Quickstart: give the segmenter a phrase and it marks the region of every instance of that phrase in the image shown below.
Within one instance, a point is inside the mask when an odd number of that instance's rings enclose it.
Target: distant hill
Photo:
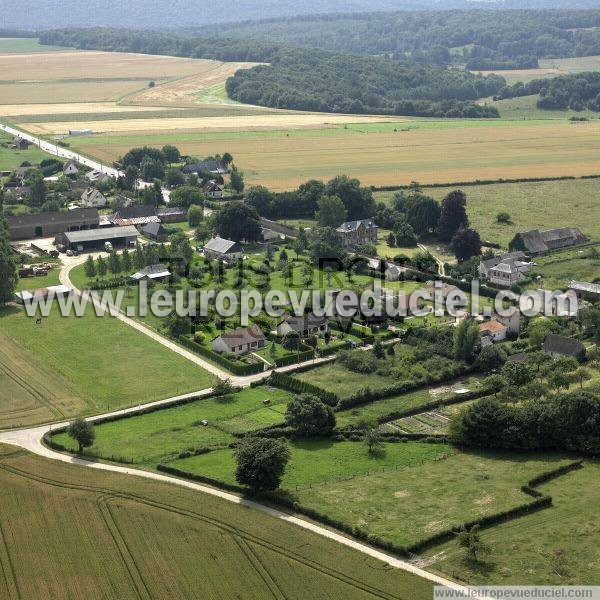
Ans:
[[[64,27],[84,27],[88,26],[125,27],[140,29],[158,29],[210,25],[210,24],[315,14],[402,10],[465,8],[600,8],[600,0],[490,0],[486,1],[452,0],[310,0],[301,3],[294,0],[237,0],[232,3],[225,3],[214,0],[122,0],[90,0],[83,2],[75,0],[3,0],[2,5],[2,28],[31,30]]]

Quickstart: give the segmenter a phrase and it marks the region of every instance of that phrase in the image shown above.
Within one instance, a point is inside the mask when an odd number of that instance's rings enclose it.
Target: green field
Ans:
[[[157,463],[170,461],[183,451],[192,451],[202,448],[226,446],[237,440],[232,434],[243,433],[284,422],[285,407],[292,395],[287,392],[269,387],[262,386],[255,388],[246,388],[229,396],[204,398],[185,405],[161,410],[131,418],[114,421],[96,426],[96,439],[89,453],[107,458],[111,457],[155,467]],[[53,439],[74,451],[78,446],[64,433],[56,435]],[[270,404],[266,407],[262,400],[269,400]],[[202,420],[209,422],[206,426],[202,424]]]
[[[483,534],[485,542],[492,546],[492,551],[486,562],[479,565],[466,565],[455,543],[449,543],[431,550],[427,555],[436,555],[437,559],[428,568],[451,576],[457,576],[472,584],[495,584],[510,585],[532,582],[549,585],[600,585],[600,549],[597,544],[600,531],[600,515],[598,508],[600,501],[600,464],[596,461],[586,459],[583,469],[572,472],[539,487],[539,491],[552,496],[554,504],[549,509],[485,530]],[[558,560],[556,554],[562,554],[564,558]]]
[[[406,345],[396,344],[394,357],[386,356],[379,361],[381,365],[376,371],[369,373],[361,373],[350,370],[339,361],[334,362],[294,375],[296,379],[307,382],[337,394],[341,397],[349,396],[363,388],[378,389],[405,381],[413,381],[419,377],[423,378],[433,370],[438,371],[451,365],[452,361],[439,355],[433,354],[427,359],[423,359],[415,349]],[[354,352],[362,352],[360,349]]]
[[[59,270],[58,266],[45,275],[41,276],[35,276],[20,278],[18,281],[15,291],[30,290],[39,289],[50,286],[60,285]]]
[[[345,173],[358,178],[365,184],[376,186],[408,184],[414,180],[424,183],[437,183],[491,179],[595,174],[597,169],[598,142],[597,138],[598,120],[575,124],[560,118],[523,120],[520,116],[513,120],[403,120],[365,124],[359,123],[299,129],[253,129],[222,131],[202,130],[200,124],[172,133],[119,133],[115,124],[115,132],[79,137],[71,142],[74,150],[110,162],[123,155],[132,147],[146,145],[160,147],[167,143],[175,143],[183,153],[195,156],[206,156],[227,150],[235,156],[236,163],[244,172],[247,185],[265,185],[275,191],[289,190],[310,178],[327,179]]]
[[[584,57],[564,58],[556,58],[540,59],[539,64],[540,68],[556,68],[571,73],[577,73],[587,71],[596,71],[600,70],[600,56],[582,56]]]
[[[30,351],[43,366],[49,368],[68,380],[74,390],[86,403],[85,412],[104,412],[108,410],[164,398],[210,387],[214,379],[206,371],[114,318],[107,317],[97,318],[90,309],[83,318],[61,317],[55,304],[49,317],[36,326],[35,319],[27,317],[24,311],[16,308],[7,308],[0,314],[0,331],[12,338],[17,344]]]
[[[536,259],[535,275],[541,275],[540,286],[546,289],[561,289],[567,287],[572,280],[592,282],[600,276],[600,258],[597,257],[597,253],[600,249],[600,245],[593,248],[575,249],[567,250]]]
[[[519,487],[539,473],[568,462],[562,455],[545,455],[486,452],[460,452],[447,445],[412,442],[385,444],[383,453],[377,456],[369,455],[364,444],[357,442],[306,441],[290,443],[292,456],[281,485],[282,489],[289,492],[299,503],[400,545],[413,543],[468,520],[518,505],[528,500]],[[235,483],[233,450],[227,449],[175,461],[170,464],[187,472]]]
[[[471,377],[448,384],[429,388],[424,388],[408,393],[390,397],[336,413],[337,427],[343,427],[357,424],[363,419],[378,419],[397,411],[402,411],[425,405],[431,402],[446,399],[454,395],[451,390],[463,387],[474,390],[481,384],[477,377]]]
[[[39,53],[37,52],[65,51],[67,48],[47,45],[40,44],[38,38],[0,38],[0,54]]]
[[[338,599],[366,600],[371,599],[426,600],[432,597],[431,583],[295,526],[253,510],[181,487],[70,465],[33,456],[15,448],[6,446],[0,448],[0,492],[2,508],[2,532],[0,594],[2,598],[50,598],[61,600],[76,598],[118,598],[122,600],[157,598],[232,600],[241,598]]]
[[[579,118],[584,117],[590,119],[600,119],[600,113],[588,110],[576,111],[568,109],[566,110],[549,110],[537,108],[536,103],[539,97],[538,95],[532,95],[509,99],[501,100],[492,103],[498,110],[502,119],[508,120],[523,119],[569,119],[573,117]]]
[[[479,231],[482,239],[499,243],[506,247],[516,232],[537,228],[546,229],[569,226],[579,227],[587,236],[594,240],[600,240],[600,178],[533,182],[505,183],[486,185],[469,185],[462,188],[467,196],[467,210],[472,226]],[[426,188],[425,192],[439,200],[459,186]],[[497,213],[507,211],[511,215],[512,224],[499,224],[496,219]],[[395,192],[378,192],[374,195],[378,201],[390,202]]]
[[[37,164],[42,160],[47,159],[49,155],[34,145],[30,145],[27,150],[18,150],[9,148],[1,145],[5,143],[11,143],[13,138],[2,132],[0,135],[0,171],[10,171],[19,166],[26,161],[32,164]]]

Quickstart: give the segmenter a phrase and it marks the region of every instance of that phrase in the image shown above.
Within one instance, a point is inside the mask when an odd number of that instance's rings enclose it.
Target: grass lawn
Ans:
[[[10,54],[31,53],[57,51],[64,51],[67,49],[63,47],[40,44],[38,38],[0,38],[0,54]]]
[[[453,395],[452,390],[464,387],[472,390],[477,388],[481,383],[478,377],[469,377],[457,381],[452,384],[420,389],[415,391],[387,398],[336,413],[337,427],[343,427],[349,425],[355,425],[363,419],[377,419],[393,412],[421,406],[433,401],[441,400]]]
[[[568,109],[564,110],[553,110],[539,109],[536,104],[539,97],[538,95],[533,95],[501,100],[492,103],[498,110],[502,119],[507,119],[511,120],[518,119],[569,119],[572,117],[585,117],[589,119],[598,119],[600,116],[598,112],[588,110],[576,111]]]
[[[405,443],[386,443],[382,455],[370,456],[362,442],[305,441],[290,443],[291,457],[281,487],[292,494],[302,504],[398,544],[410,544],[465,521],[515,506],[528,499],[518,488],[533,476],[567,462],[565,456],[549,454],[544,455],[482,452],[459,452],[445,444]],[[227,449],[176,461],[172,464],[182,470],[234,483],[234,451]]]
[[[107,458],[124,459],[152,467],[161,462],[167,462],[183,451],[193,451],[200,448],[226,446],[236,440],[231,433],[242,433],[282,422],[285,406],[291,397],[290,393],[271,387],[262,386],[255,388],[247,388],[225,397],[209,397],[176,407],[164,409],[147,414],[102,424],[96,426],[96,440],[89,450],[91,454]],[[65,432],[54,436],[55,441],[74,451],[77,447]],[[262,405],[265,399],[272,401],[269,406]],[[203,426],[202,420],[208,421],[208,426]]]
[[[487,185],[470,185],[462,188],[467,196],[467,210],[472,226],[480,232],[482,239],[499,243],[506,247],[516,232],[538,228],[542,230],[567,226],[579,227],[587,236],[594,240],[600,240],[600,178],[537,182],[503,183]],[[426,188],[425,192],[438,200],[442,199],[457,186],[436,188]],[[511,215],[512,224],[499,224],[496,219],[497,213],[506,211]],[[374,195],[378,201],[390,202],[395,192],[379,192]]]
[[[83,318],[61,317],[56,303],[51,313],[40,325],[35,325],[35,319],[27,317],[23,310],[7,308],[0,315],[0,330],[30,351],[43,365],[59,374],[70,382],[75,392],[87,402],[85,413],[104,411],[159,399],[209,387],[214,378],[204,370],[114,318],[108,317],[97,318],[90,309]]]
[[[415,356],[404,361],[405,354],[412,355],[415,349],[406,345],[396,344],[396,354],[393,358],[387,355],[381,361],[381,366],[386,368],[392,366],[398,369],[399,373],[381,374],[377,371],[370,373],[360,373],[349,370],[339,361],[334,362],[294,375],[296,379],[308,382],[321,388],[335,393],[342,397],[349,396],[363,388],[380,389],[398,383],[403,380],[410,380],[425,373],[429,368],[434,368],[424,360],[413,361]],[[437,369],[442,365],[449,365],[452,361],[438,355],[434,355]],[[356,350],[357,353],[363,350]]]
[[[551,508],[482,531],[482,539],[492,547],[492,552],[482,564],[474,565],[465,562],[456,543],[448,543],[430,550],[427,555],[436,555],[436,560],[428,568],[453,577],[459,577],[473,585],[488,584],[600,585],[600,549],[598,545],[598,535],[600,531],[600,462],[592,460],[586,460],[582,469],[567,474],[538,488],[542,492],[553,496],[553,504]],[[564,559],[557,559],[556,553],[564,554]]]
[[[591,248],[586,248],[574,249],[553,253],[548,256],[536,258],[535,274],[543,277],[539,282],[539,287],[552,290],[567,287],[573,280],[591,282],[600,276],[600,258],[593,258]],[[596,249],[600,251],[600,244]]]
[[[42,276],[33,276],[19,279],[16,287],[16,291],[40,289],[46,287],[60,284],[59,274],[60,266],[58,265],[46,275]]]
[[[38,164],[43,160],[49,158],[49,154],[41,150],[36,146],[32,145],[26,150],[20,150],[8,148],[0,145],[0,171],[11,171],[26,161],[32,164]],[[0,136],[0,144],[13,140],[2,133]],[[1,114],[1,106],[0,111]]]
[[[432,594],[432,583],[300,528],[259,512],[178,486],[51,461],[5,445],[0,450],[0,498],[3,514],[2,527],[6,540],[2,548],[2,560],[13,566],[0,580],[0,596],[65,600],[73,598],[115,598],[133,600],[141,597],[219,600],[272,597],[277,589],[277,597],[299,600],[314,598],[373,600],[384,597],[406,600],[429,600]]]

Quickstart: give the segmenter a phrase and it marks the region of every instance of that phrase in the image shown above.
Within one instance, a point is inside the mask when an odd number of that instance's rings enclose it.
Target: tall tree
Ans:
[[[470,319],[465,318],[459,323],[454,332],[454,355],[457,360],[464,360],[469,362],[473,360],[476,348],[480,342],[479,328],[476,322]]]
[[[239,443],[235,451],[236,465],[236,480],[241,484],[258,491],[268,491],[278,488],[290,457],[290,451],[284,440],[255,437],[251,437],[243,440]]]
[[[346,255],[342,240],[340,236],[334,228],[330,227],[316,229],[312,232],[309,247],[309,251],[314,263],[324,262],[329,261],[333,262],[338,261],[342,262]]]
[[[374,217],[376,206],[371,188],[362,188],[358,179],[350,179],[345,175],[341,175],[329,181],[325,188],[325,194],[331,196],[338,196],[344,204],[348,219],[354,220]]]
[[[458,261],[465,261],[475,256],[481,255],[481,241],[479,233],[475,230],[471,228],[466,229],[460,228],[453,236],[451,242],[452,249]]]
[[[224,207],[215,214],[215,227],[217,232],[221,237],[237,241],[255,241],[261,238],[262,231],[258,214],[255,208],[244,203],[235,201],[226,203]]]
[[[467,228],[469,224],[468,217],[466,211],[466,203],[467,201],[465,193],[460,190],[456,190],[449,193],[442,201],[440,217],[438,224],[438,233],[442,241],[450,242],[457,231],[462,228]]]
[[[18,281],[18,273],[16,261],[10,245],[10,235],[8,226],[5,217],[0,212],[0,303],[4,304],[13,299],[13,295]]]
[[[172,145],[165,145],[162,149],[163,154],[167,163],[171,164],[179,162],[181,158],[178,148]]]
[[[86,260],[84,268],[86,277],[90,279],[96,276],[96,268],[95,263],[91,255],[88,255],[88,256]]]
[[[30,177],[29,182],[30,191],[27,199],[30,207],[41,207],[45,203],[46,197],[46,186],[41,173],[37,172]]]
[[[334,429],[336,421],[333,409],[329,406],[324,404],[318,397],[307,394],[304,394],[293,398],[286,408],[286,423],[290,426],[294,428],[297,434],[303,437],[326,436]]]
[[[323,195],[318,201],[318,209],[316,215],[320,227],[339,227],[346,219],[346,210],[344,204],[339,196],[327,196]]]
[[[239,193],[243,192],[245,186],[244,179],[244,174],[236,168],[231,169],[230,179],[231,187],[235,192]]]
[[[82,453],[84,448],[92,446],[95,438],[95,432],[93,424],[81,418],[78,418],[69,424],[67,434],[78,443],[78,449],[79,453]]]

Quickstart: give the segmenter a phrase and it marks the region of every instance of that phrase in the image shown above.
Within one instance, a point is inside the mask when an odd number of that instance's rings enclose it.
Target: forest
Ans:
[[[496,94],[506,83],[503,78],[495,75],[480,77],[462,70],[450,70],[437,65],[426,65],[405,59],[401,61],[382,56],[375,57],[243,40],[192,38],[182,35],[104,29],[84,30],[73,29],[47,32],[41,35],[42,43],[100,50],[132,52],[225,60],[266,62],[270,64],[239,72],[227,81],[227,91],[230,98],[243,102],[278,108],[350,113],[393,114],[439,117],[499,117],[494,107],[476,105],[473,100]]]
[[[600,111],[600,72],[583,72],[544,80],[542,79],[534,80],[528,83],[519,83],[501,89],[495,98],[502,99],[538,94],[537,107],[546,110],[561,110],[568,109],[579,111],[587,109],[593,111]]]
[[[409,57],[414,61],[444,65],[456,64],[479,70],[527,68],[537,67],[539,58],[570,57],[600,55],[600,10],[473,10],[425,11],[331,15],[316,15],[238,24],[224,24],[210,30],[210,34],[239,39],[281,43],[373,55],[385,54],[397,59]],[[195,30],[196,35],[207,35],[201,30]]]

